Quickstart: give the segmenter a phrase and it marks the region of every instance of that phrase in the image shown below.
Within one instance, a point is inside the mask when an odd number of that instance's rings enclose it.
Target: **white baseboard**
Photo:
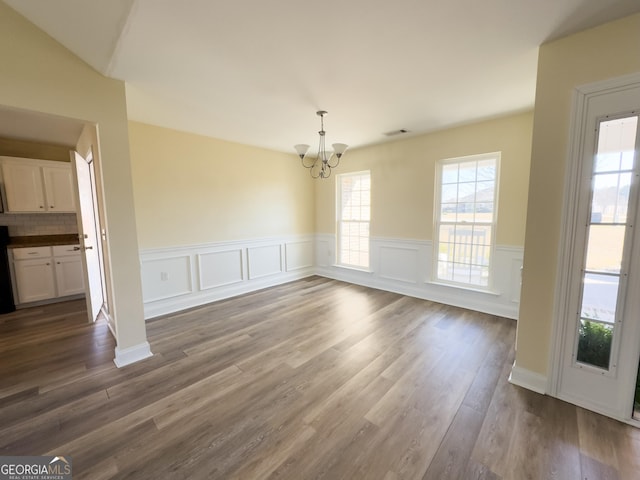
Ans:
[[[513,384],[541,394],[546,394],[547,382],[547,376],[516,366],[515,361],[509,377],[509,382]]]
[[[114,362],[117,367],[120,368],[150,357],[154,354],[151,351],[149,343],[145,341],[143,343],[123,349],[116,346]]]

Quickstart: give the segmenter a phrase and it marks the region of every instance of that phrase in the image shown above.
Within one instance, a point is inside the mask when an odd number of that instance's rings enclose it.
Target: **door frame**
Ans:
[[[91,149],[85,157],[76,151],[71,152],[73,173],[77,188],[77,222],[79,234],[79,239],[85,282],[85,295],[87,306],[87,311],[90,323],[95,322],[100,316],[104,309],[105,298],[104,289],[105,278],[100,245],[100,221],[97,206],[95,178],[92,152]],[[88,183],[85,179],[85,188],[89,188],[88,192],[81,191],[80,166],[88,172]],[[85,218],[85,212],[90,212],[91,219]],[[90,256],[96,256],[93,261],[88,260]],[[98,269],[97,276],[94,270]],[[92,244],[87,246],[87,241]],[[84,220],[90,220],[87,224]],[[86,251],[91,248],[91,252]],[[99,286],[94,283],[99,282]]]
[[[109,251],[107,239],[107,229],[103,195],[101,160],[99,141],[98,126],[90,123],[85,123],[75,149],[85,160],[91,154],[94,168],[93,184],[96,213],[97,245],[101,267],[103,295],[103,305],[97,319],[105,319],[113,337],[117,340],[116,322],[112,316],[113,309],[112,300],[112,290],[109,260]],[[77,178],[75,183],[76,190],[78,189]],[[81,215],[78,210],[77,215]]]
[[[564,347],[566,335],[570,334],[575,322],[575,305],[571,304],[572,273],[576,267],[573,247],[579,230],[578,226],[581,220],[576,214],[579,208],[580,179],[582,178],[587,130],[594,127],[588,123],[589,103],[592,98],[640,87],[640,72],[607,80],[579,86],[574,91],[571,111],[572,113],[568,140],[567,165],[565,170],[564,195],[561,223],[561,242],[558,256],[554,308],[552,323],[551,347],[549,353],[550,374],[547,380],[547,391],[552,396],[560,398],[560,391],[561,374],[565,352]],[[631,408],[628,417],[606,411],[586,401],[579,405],[586,408],[635,426],[640,426],[640,421],[632,419],[633,405],[633,391],[636,385],[634,376],[633,388],[629,387],[629,403]],[[637,341],[634,351],[628,353],[636,366],[640,357],[640,341]],[[640,327],[636,327],[635,337],[640,337]],[[635,242],[640,241],[640,233],[637,232]]]

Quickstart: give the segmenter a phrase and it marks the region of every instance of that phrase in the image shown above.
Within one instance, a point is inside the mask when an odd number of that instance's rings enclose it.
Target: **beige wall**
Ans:
[[[295,155],[281,153],[130,121],[129,127],[135,202],[139,244],[142,249],[198,244],[211,242],[314,233],[314,183]]]
[[[527,216],[523,283],[517,339],[518,347],[516,361],[519,367],[541,374],[547,374],[559,246],[568,138],[571,110],[572,92],[576,86],[640,71],[640,15],[635,15],[544,45],[540,47],[533,136],[531,173],[529,189],[529,208]]]
[[[0,105],[57,115],[81,120],[97,124],[100,139],[106,220],[113,286],[113,315],[116,319],[118,348],[124,349],[146,341],[142,304],[142,299],[129,152],[125,90],[123,82],[104,78],[47,35],[25,20],[0,1]]]
[[[502,152],[499,192],[497,243],[503,245],[523,246],[524,240],[527,195],[533,114],[528,112],[372,146],[348,151],[336,173],[364,170],[370,170],[372,179],[372,206],[371,235],[381,237],[433,240],[434,179],[436,160],[498,151]],[[319,182],[317,186],[316,207],[316,228],[319,233],[335,233],[335,177],[327,182]]]

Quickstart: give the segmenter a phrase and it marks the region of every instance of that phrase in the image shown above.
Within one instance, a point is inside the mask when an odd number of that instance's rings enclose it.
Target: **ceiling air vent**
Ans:
[[[384,135],[389,137],[403,134],[410,132],[406,129],[399,129],[393,131],[385,132]]]

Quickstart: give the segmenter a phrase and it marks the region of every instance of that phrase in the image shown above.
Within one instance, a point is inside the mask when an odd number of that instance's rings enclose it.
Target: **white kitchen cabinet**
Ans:
[[[56,288],[54,276],[54,267],[50,255],[49,257],[15,260],[15,272],[18,304],[50,299],[56,297]],[[27,249],[15,249],[18,250],[29,250]]]
[[[2,170],[6,195],[6,202],[5,206],[7,212],[45,212],[45,205],[44,188],[41,173],[41,168],[32,164],[15,162],[3,161],[2,166]]]
[[[65,246],[13,248],[13,268],[15,273],[16,295],[16,300],[18,304],[54,299],[60,297],[65,297],[84,293],[84,283],[80,249],[77,245],[63,245]]]
[[[47,211],[51,213],[62,212],[76,212],[75,190],[74,186],[72,173],[70,164],[61,164],[61,165],[42,166],[46,204],[45,207]],[[54,165],[62,162],[50,162]]]
[[[6,213],[67,213],[76,211],[75,190],[71,168],[70,164],[59,162],[28,159],[19,159],[11,157],[0,157],[2,164]]]
[[[84,282],[80,249],[78,246],[68,245],[63,246],[55,246],[52,248],[56,278],[57,296],[59,297],[84,293]]]

